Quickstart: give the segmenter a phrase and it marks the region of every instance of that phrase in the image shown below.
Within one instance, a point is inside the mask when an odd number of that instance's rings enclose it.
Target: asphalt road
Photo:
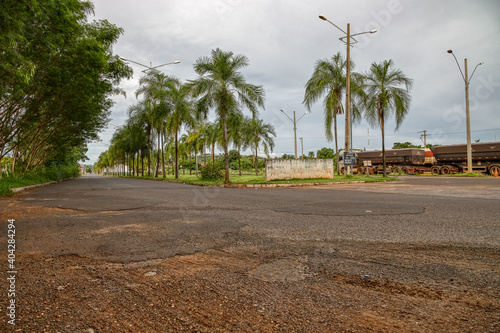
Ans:
[[[15,218],[17,330],[29,332],[389,332],[498,332],[500,304],[500,178],[403,177],[397,182],[365,184],[343,184],[286,188],[236,188],[200,187],[166,182],[93,176],[82,177],[25,192],[0,200],[0,226],[2,234],[7,235],[7,220]],[[7,279],[0,286],[0,306],[5,309],[9,303]],[[0,248],[7,249],[8,236],[0,239]],[[8,252],[4,250],[0,258],[6,264]],[[6,324],[7,316],[0,316],[0,323]]]
[[[174,183],[87,175],[76,179],[33,190],[16,196],[15,201],[23,205],[25,212],[17,212],[20,216],[3,216],[3,218],[16,218],[18,232],[21,236],[18,247],[22,251],[42,251],[48,255],[71,254],[120,262],[151,260],[227,246],[246,238],[320,242],[339,241],[381,242],[388,243],[465,244],[498,248],[500,244],[500,178],[403,177],[401,181],[390,183],[352,184],[287,188],[237,188],[199,187]],[[32,212],[45,209],[46,213],[30,215],[30,208]]]

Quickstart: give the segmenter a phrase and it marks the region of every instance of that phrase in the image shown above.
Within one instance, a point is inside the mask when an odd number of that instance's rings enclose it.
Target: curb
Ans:
[[[10,188],[11,192],[16,193],[42,187],[49,185],[50,185],[65,181],[66,180],[70,180],[75,178],[76,177],[71,177],[73,178],[64,179],[56,181],[53,181],[45,183],[32,185],[22,187],[14,188]]]
[[[286,184],[288,183],[280,184],[235,184],[221,185],[217,185],[218,187],[233,188],[264,188],[287,187],[295,187],[314,186],[329,185],[346,184],[361,183],[365,183],[365,181],[347,181],[345,182],[336,182],[314,183],[292,183]]]

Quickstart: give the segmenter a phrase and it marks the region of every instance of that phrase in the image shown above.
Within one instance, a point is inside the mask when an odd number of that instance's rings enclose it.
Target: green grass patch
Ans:
[[[358,175],[349,176],[336,176],[332,179],[324,178],[302,179],[291,179],[281,180],[265,181],[265,176],[245,175],[240,176],[236,175],[230,175],[230,184],[236,185],[237,184],[247,185],[254,184],[291,184],[314,183],[321,183],[344,182],[354,181],[375,182],[394,181],[399,179],[393,177],[371,176]],[[180,175],[177,180],[173,175],[169,175],[164,178],[162,177],[154,178],[156,177],[133,177],[140,179],[147,179],[182,182],[182,183],[205,186],[222,185],[224,184],[224,180],[201,180],[201,178],[195,175]]]
[[[4,175],[0,180],[0,197],[13,196],[11,189],[21,187],[46,183],[52,181],[60,180],[79,176],[78,166],[51,166],[35,171],[23,174],[9,175]]]

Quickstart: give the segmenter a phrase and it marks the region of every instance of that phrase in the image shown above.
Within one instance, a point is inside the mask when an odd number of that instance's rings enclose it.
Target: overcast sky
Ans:
[[[345,31],[350,22],[351,34],[377,29],[378,33],[359,36],[359,42],[351,50],[351,57],[355,65],[354,71],[367,72],[372,63],[392,59],[396,67],[414,80],[410,110],[399,130],[395,132],[395,122],[392,117],[386,125],[386,148],[390,148],[394,142],[409,142],[422,145],[421,131],[427,131],[427,142],[434,144],[457,144],[466,142],[465,102],[465,84],[454,57],[446,52],[451,48],[464,72],[464,58],[468,59],[469,77],[478,63],[485,62],[476,71],[470,83],[470,100],[472,139],[483,142],[500,141],[500,0],[469,1],[465,0],[350,0],[191,0],[94,0],[95,16],[91,19],[105,19],[125,29],[113,51],[120,56],[148,65],[154,66],[180,59],[180,64],[161,67],[162,72],[187,80],[197,78],[192,66],[198,57],[210,55],[211,50],[216,48],[247,56],[250,64],[243,71],[248,83],[263,85],[266,95],[265,109],[260,110],[259,117],[275,126],[276,132],[274,154],[294,154],[293,123],[280,112],[282,108],[291,118],[295,110],[298,119],[306,110],[302,104],[305,84],[312,74],[316,60],[328,58],[339,52],[345,57],[346,47],[339,39],[344,34],[329,23],[318,18],[321,13]],[[132,64],[134,79],[121,81],[120,87],[127,91],[127,98],[115,97],[116,104],[113,108],[111,125],[101,135],[102,141],[89,145],[88,163],[94,163],[101,152],[106,150],[116,126],[123,125],[127,118],[127,107],[137,102],[135,95],[142,67]],[[334,147],[334,142],[328,142],[325,137],[322,104],[320,100],[297,124],[297,137],[303,137],[304,153],[326,147]],[[380,128],[372,128],[363,120],[353,127],[353,148],[372,150],[381,148]],[[339,148],[344,147],[344,116],[339,118]],[[297,138],[300,156],[301,145]]]

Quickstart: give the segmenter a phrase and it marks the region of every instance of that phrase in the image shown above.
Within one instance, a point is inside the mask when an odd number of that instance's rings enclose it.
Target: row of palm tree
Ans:
[[[248,65],[248,59],[244,56],[212,49],[211,57],[201,57],[195,63],[194,70],[200,77],[182,84],[181,79],[155,71],[150,71],[140,79],[140,86],[135,95],[140,101],[129,108],[129,118],[126,125],[118,130],[113,137],[110,148],[102,156],[97,163],[99,168],[114,163],[132,164],[133,171],[135,161],[147,162],[148,176],[151,170],[156,170],[155,176],[158,177],[161,163],[164,176],[166,172],[165,164],[166,148],[172,140],[174,149],[173,160],[176,179],[179,175],[179,137],[182,131],[186,131],[183,147],[188,147],[190,157],[193,151],[196,159],[199,151],[204,153],[206,146],[210,147],[213,161],[216,144],[224,150],[225,183],[229,183],[229,165],[228,146],[233,143],[238,150],[251,148],[257,158],[259,146],[262,146],[267,155],[274,145],[272,136],[276,135],[272,126],[257,118],[259,106],[264,108],[264,92],[263,87],[247,83],[240,70]],[[215,111],[216,121],[212,123],[206,122],[210,109]],[[249,109],[252,118],[243,116],[243,109]]]
[[[373,126],[380,126],[382,133],[383,175],[386,176],[385,144],[385,122],[393,113],[396,120],[396,130],[398,129],[408,112],[411,99],[409,92],[412,86],[412,79],[408,78],[401,70],[395,68],[392,59],[381,63],[373,63],[368,72],[363,74],[351,72],[351,95],[353,99],[352,109],[353,121],[357,121],[364,117]],[[321,59],[316,62],[312,76],[305,85],[305,93],[303,103],[309,111],[319,99],[323,98],[325,134],[328,141],[335,140],[335,152],[338,160],[337,116],[344,113],[341,97],[345,96],[346,86],[346,62],[339,52],[330,59]],[[355,68],[352,60],[350,68]],[[334,129],[334,134],[332,134],[332,124]]]

